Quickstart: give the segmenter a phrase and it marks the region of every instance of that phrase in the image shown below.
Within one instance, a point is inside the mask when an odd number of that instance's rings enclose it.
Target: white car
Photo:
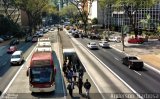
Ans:
[[[94,42],[91,42],[87,44],[87,47],[91,49],[98,49],[98,45]]]
[[[16,65],[14,64],[18,65],[17,64],[19,65],[22,64],[23,60],[24,60],[23,56],[23,52],[19,50],[20,51],[16,51],[12,54],[11,59],[10,61],[11,65]]]
[[[52,29],[51,27],[50,31],[54,31],[53,27]]]
[[[108,40],[112,42],[121,42],[121,37],[119,36],[110,36]]]
[[[99,41],[99,46],[103,48],[108,48],[109,47],[109,43],[106,41]]]

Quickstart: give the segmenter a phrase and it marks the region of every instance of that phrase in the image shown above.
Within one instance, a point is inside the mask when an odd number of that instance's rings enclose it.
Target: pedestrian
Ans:
[[[73,93],[74,85],[73,81],[69,81],[67,85],[67,88],[71,97],[73,98]]]
[[[89,97],[89,93],[91,85],[91,84],[88,80],[87,78],[85,84],[84,82],[84,87],[86,90],[86,95],[88,99]]]
[[[83,81],[81,77],[80,79],[79,77],[78,82],[79,94],[83,94],[82,93]]]
[[[67,75],[68,81],[72,81],[73,74],[73,70],[71,69],[69,70],[68,71]]]
[[[66,74],[67,70],[67,66],[65,62],[63,65],[63,71],[65,78],[66,76],[67,72]]]
[[[82,67],[81,66],[78,72],[79,74],[79,78],[82,78],[83,79],[84,72]]]
[[[77,73],[75,69],[73,69],[73,78],[75,83],[76,83]]]

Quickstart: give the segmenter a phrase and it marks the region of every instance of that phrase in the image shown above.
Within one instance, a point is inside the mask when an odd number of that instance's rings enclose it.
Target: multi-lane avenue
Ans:
[[[87,38],[75,38],[70,35],[69,34],[69,38],[80,60],[89,76],[91,81],[93,85],[91,90],[96,90],[96,92],[100,93],[99,99],[110,99],[123,98],[121,99],[130,98],[134,99],[138,98],[155,99],[160,99],[159,89],[160,85],[160,78],[159,74],[152,70],[144,66],[143,70],[139,71],[133,70],[128,68],[127,66],[123,65],[121,60],[126,54],[119,52],[111,47],[109,48],[101,48],[100,46],[98,50],[91,50],[87,48],[87,42],[93,41],[98,44],[97,40],[91,40]],[[65,97],[67,92],[65,85],[63,81],[63,77],[61,73],[60,63],[58,58],[62,58],[57,54],[60,54],[59,50],[59,46],[57,45],[58,37],[58,33],[56,29],[55,31],[51,31],[45,34],[47,36],[50,38],[52,44],[54,55],[54,64],[56,67],[57,72],[56,77],[56,90],[51,93],[40,93],[40,94],[29,92],[29,79],[26,75],[27,67],[29,66],[31,57],[36,47],[36,43],[28,42],[27,43],[22,40],[18,45],[18,49],[24,51],[24,56],[25,62],[20,66],[10,66],[10,60],[11,54],[7,54],[6,52],[9,45],[1,46],[0,59],[0,90],[2,93],[1,98],[5,98],[5,97],[22,99],[25,98],[29,99],[32,98],[43,98],[58,99],[69,98]],[[117,93],[121,93],[122,97],[116,97]],[[62,35],[63,34],[68,36],[68,34],[63,31]],[[91,94],[96,94],[95,92]],[[92,97],[94,99],[98,99],[96,98]],[[138,95],[144,96],[142,97]],[[122,96],[125,95],[127,96]]]
[[[99,48],[98,50],[91,50],[87,48],[87,47],[87,43],[93,41],[97,42],[98,45],[98,41],[96,40],[91,40],[86,38],[84,39],[79,38],[77,39],[82,45],[82,46],[88,49],[89,53],[90,52],[97,58],[101,61],[101,63],[105,64],[106,70],[109,68],[110,69],[119,77],[126,83],[127,83],[127,86],[132,87],[129,89],[133,89],[136,92],[142,95],[151,94],[156,96],[157,95],[159,99],[159,94],[160,90],[159,87],[160,85],[159,80],[160,82],[160,78],[159,74],[154,71],[150,69],[145,66],[144,67],[142,71],[137,71],[130,69],[126,66],[122,64],[122,60],[121,59],[126,55],[123,53],[119,52],[114,49],[110,48],[105,49],[100,47]],[[96,69],[99,70],[99,67],[97,63],[97,66],[94,68],[98,68]]]

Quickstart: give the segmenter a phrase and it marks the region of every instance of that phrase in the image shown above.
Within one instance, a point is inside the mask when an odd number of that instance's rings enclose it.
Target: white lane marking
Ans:
[[[158,73],[159,74],[160,74],[160,70],[157,69],[152,66],[148,65],[149,64],[144,63],[146,67],[147,67],[152,70]]]
[[[133,69],[134,72],[141,76],[142,75],[138,72],[134,70]]]
[[[25,62],[19,69],[12,79],[7,86],[3,92],[0,98],[0,99],[4,99],[4,96],[5,94],[8,90],[18,75],[22,69],[25,65]],[[36,45],[34,48],[26,59],[27,62],[29,58],[32,54],[36,48]]]
[[[120,60],[116,57],[113,58],[119,61]]]
[[[106,65],[98,58],[91,52],[82,44],[78,41],[76,41],[80,43],[79,44],[84,48],[92,55],[102,64],[114,75],[123,83],[134,93],[138,96],[136,97],[140,97],[138,98],[143,99],[143,97],[138,93],[129,85],[121,78],[119,77],[121,76],[119,76],[114,72]],[[73,37],[72,39],[74,39]],[[75,38],[75,40],[76,40],[76,39]],[[98,87],[97,86],[97,88],[98,88]]]

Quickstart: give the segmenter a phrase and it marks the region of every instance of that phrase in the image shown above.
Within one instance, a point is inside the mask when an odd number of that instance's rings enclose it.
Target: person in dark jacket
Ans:
[[[67,66],[65,62],[63,65],[63,69],[62,67],[64,75],[66,78],[67,70]]]
[[[89,93],[91,86],[91,84],[88,80],[87,78],[85,84],[84,82],[84,87],[86,90],[86,96],[89,97]]]
[[[84,71],[82,67],[81,66],[78,72],[79,74],[79,78],[82,78],[83,80]]]
[[[73,81],[70,81],[69,83],[68,81],[67,88],[71,97],[73,98],[73,93],[74,85]]]
[[[83,94],[82,93],[83,81],[81,77],[80,79],[79,77],[78,82],[79,94]]]

